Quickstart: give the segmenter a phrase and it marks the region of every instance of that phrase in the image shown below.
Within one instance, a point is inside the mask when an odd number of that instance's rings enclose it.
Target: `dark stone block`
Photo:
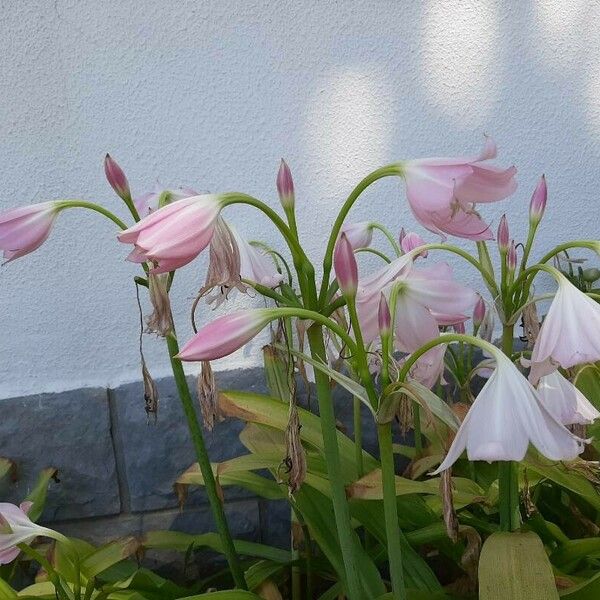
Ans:
[[[18,480],[12,484],[1,483],[0,498],[5,501],[18,503],[31,491],[37,480],[39,472],[46,467],[57,467],[60,483],[51,481],[44,513],[42,518],[44,522],[116,514],[120,509],[120,503],[115,461],[110,431],[110,419],[106,389],[85,389],[3,400],[2,405],[3,416],[0,422],[0,455],[17,462]]]
[[[260,521],[261,539],[262,543],[284,549],[289,549],[291,544],[291,506],[287,500],[260,500],[259,504],[260,510]]]
[[[157,422],[149,424],[144,410],[143,391],[140,383],[128,384],[111,391],[114,412],[115,444],[119,452],[119,463],[123,474],[122,489],[128,509],[135,512],[177,507],[178,499],[172,487],[178,476],[196,461],[185,418],[173,379],[167,378],[157,381],[160,398],[160,406]],[[216,425],[212,432],[202,430],[211,461],[220,462],[247,453],[237,437],[245,424],[237,420],[226,420]],[[216,375],[219,387],[226,389],[240,389],[247,391],[265,392],[263,373],[260,369],[227,371]],[[197,506],[207,502],[203,488],[190,488],[186,505]],[[224,491],[226,501],[251,496],[245,490],[227,486]],[[194,382],[190,379],[190,388],[195,390]]]

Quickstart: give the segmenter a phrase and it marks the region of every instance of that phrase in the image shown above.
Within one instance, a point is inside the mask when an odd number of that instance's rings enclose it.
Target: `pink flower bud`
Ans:
[[[276,181],[280,201],[284,209],[290,209],[294,207],[295,200],[293,179],[292,178],[291,172],[286,162],[282,158]]]
[[[475,328],[479,328],[485,316],[486,312],[486,307],[485,302],[481,296],[479,296],[473,312],[473,323]]]
[[[400,238],[400,244],[403,252],[407,253],[421,246],[425,245],[425,242],[422,237],[418,234],[414,232],[405,232],[402,228]],[[419,256],[426,258],[428,254],[427,250],[422,251],[424,252],[419,253]]]
[[[358,281],[358,269],[353,249],[345,233],[342,233],[335,247],[334,254],[334,267],[339,286],[343,294],[351,297],[356,294]]]
[[[109,183],[117,195],[124,200],[129,200],[131,196],[129,184],[127,179],[123,171],[114,159],[107,153],[105,158],[104,165],[105,174]]]
[[[384,294],[382,293],[380,297],[378,309],[378,318],[379,332],[382,337],[389,335],[391,331],[391,316],[389,308],[388,303]]]
[[[510,246],[508,252],[506,260],[507,260],[507,266],[510,271],[514,272],[516,268],[517,264],[517,254],[515,245],[514,240],[511,240]]]
[[[185,344],[177,356],[181,361],[206,361],[219,359],[232,353],[242,347],[258,334],[268,323],[276,317],[276,313],[271,309],[250,309],[236,312],[222,316],[206,325],[190,340]]]
[[[503,215],[500,220],[498,228],[497,239],[498,247],[501,252],[507,252],[509,247],[509,230],[507,222],[506,215]]]
[[[543,174],[536,187],[531,199],[530,208],[530,223],[536,224],[540,222],[543,216],[545,210],[547,199],[547,187],[545,177]]]

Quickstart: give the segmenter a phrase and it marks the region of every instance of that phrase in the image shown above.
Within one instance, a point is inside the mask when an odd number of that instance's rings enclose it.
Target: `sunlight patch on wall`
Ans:
[[[484,124],[497,96],[497,90],[500,83],[497,63],[499,40],[498,14],[495,6],[489,0],[442,2],[438,0],[430,0],[423,4],[422,47],[421,57],[423,85],[435,107],[449,117],[467,120],[470,126],[480,126]]]
[[[349,183],[356,183],[357,176],[390,161],[389,152],[389,141],[393,133],[394,113],[392,100],[394,95],[385,78],[364,67],[348,68],[332,73],[320,83],[308,100],[304,129],[305,156],[311,161],[310,168],[326,199]]]

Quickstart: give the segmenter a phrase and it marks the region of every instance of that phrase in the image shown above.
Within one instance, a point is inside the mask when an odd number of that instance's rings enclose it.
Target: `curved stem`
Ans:
[[[391,259],[381,251],[371,248],[366,247],[368,248],[360,248],[355,251],[355,254],[360,252],[365,253],[370,253],[375,255],[383,259],[386,263],[391,263]]]
[[[194,404],[187,382],[181,361],[174,358],[179,352],[179,347],[173,324],[172,330],[166,337],[170,360],[174,377],[194,447],[196,456],[200,469],[209,501],[223,547],[223,552],[227,560],[236,587],[246,590],[247,586],[242,568],[234,546],[233,541],[226,517],[223,504],[218,493],[212,467],[205,444],[201,427],[199,423]]]
[[[273,290],[273,289],[258,283],[254,281],[243,278],[240,281],[244,284],[252,288],[262,295],[270,298],[282,305],[287,306],[289,305],[289,301],[283,296]]]
[[[125,223],[110,211],[99,205],[94,203],[81,200],[66,200],[58,202],[60,209],[71,208],[84,208],[92,210],[99,213],[113,221],[120,229],[125,230],[129,227]]]
[[[571,248],[583,248],[592,250],[598,254],[600,254],[600,242],[591,240],[577,240],[564,243],[557,246],[540,259],[539,263],[545,263],[552,259],[554,256]]]
[[[388,228],[381,224],[373,221],[372,226],[375,229],[377,229],[383,233],[390,243],[396,254],[396,256],[400,256],[401,250],[399,245],[395,238],[391,233]]]
[[[328,242],[323,262],[323,276],[321,288],[319,294],[319,304],[324,305],[328,288],[333,259],[333,250],[341,228],[346,217],[353,205],[365,189],[378,180],[385,177],[394,176],[401,176],[402,170],[400,164],[396,163],[379,168],[368,175],[358,183],[345,202],[340,211],[334,223]]]

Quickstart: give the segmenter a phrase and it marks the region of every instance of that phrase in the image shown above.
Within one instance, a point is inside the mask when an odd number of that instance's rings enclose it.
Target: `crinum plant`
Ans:
[[[119,227],[118,241],[133,246],[128,258],[142,269],[135,282],[148,289],[154,310],[148,321],[149,329],[164,337],[198,461],[178,482],[205,485],[235,587],[246,590],[252,572],[244,571],[230,534],[214,472],[222,473],[219,485],[237,484],[270,498],[287,497],[293,514],[295,537],[290,598],[312,598],[330,581],[322,597],[407,599],[414,590],[443,598],[442,583],[459,597],[469,597],[476,585],[477,551],[481,538],[489,536],[482,557],[480,586],[489,586],[489,565],[499,547],[507,555],[519,538],[542,563],[541,573],[556,591],[542,541],[566,587],[584,583],[591,565],[586,554],[568,561],[570,538],[597,532],[600,507],[594,461],[580,458],[590,440],[583,429],[597,418],[600,347],[600,307],[593,289],[578,289],[551,261],[577,249],[600,253],[600,242],[583,240],[561,243],[534,263],[531,258],[548,197],[543,176],[530,199],[528,238],[522,244],[510,239],[507,217],[501,218],[496,239],[478,211],[482,204],[501,201],[516,191],[515,167],[501,168],[488,163],[497,155],[494,142],[488,137],[480,156],[410,160],[390,164],[365,176],[342,205],[330,232],[319,272],[304,250],[295,215],[295,192],[290,170],[283,160],[276,180],[283,216],[266,203],[244,193],[198,194],[190,190],[158,190],[134,201],[125,174],[109,155],[104,163],[108,181],[127,206],[135,223],[131,227],[104,207],[88,202],[61,199],[0,214],[0,246],[9,262],[36,249],[46,240],[61,210],[85,207],[103,214]],[[202,299],[221,305],[231,293],[253,290],[265,299],[266,307],[227,313],[198,330],[180,349],[170,309],[169,291],[176,271],[207,250],[210,256],[206,281],[194,303],[193,314]],[[365,189],[384,177],[402,178],[415,220],[442,240],[427,244],[418,233],[402,231],[398,238],[378,221],[349,223],[346,217]],[[236,392],[217,392],[209,363],[237,350],[270,325],[273,341],[265,349],[265,364],[272,397]],[[198,390],[207,427],[221,413],[249,422],[241,437],[250,454],[217,466],[210,464],[181,361],[201,362]],[[227,220],[241,203],[262,212],[282,235],[284,251],[246,241]],[[337,429],[332,392],[333,384],[350,391],[354,404],[353,440]],[[483,285],[479,293],[456,281],[449,265],[437,258],[445,252],[457,256],[478,272]],[[319,417],[298,406],[297,373],[314,382]],[[378,460],[363,449],[362,412],[372,416],[380,451]],[[536,296],[535,279],[545,272],[558,284],[555,293]],[[414,430],[414,446],[393,443],[393,427]],[[142,360],[148,411],[155,410],[155,387]],[[368,271],[357,266],[357,255],[375,253],[382,267]],[[473,241],[473,253],[447,242],[448,235]],[[514,349],[515,328],[523,322],[527,346]],[[402,476],[396,472],[395,454],[404,454],[411,462]],[[535,307],[548,299],[552,302],[541,325]],[[388,250],[373,247],[373,232],[383,232]],[[493,344],[495,318],[503,326],[499,347]],[[511,578],[510,566],[497,566],[494,576]],[[574,514],[574,527],[561,521],[565,507]],[[425,546],[443,571],[417,551]],[[270,470],[271,478],[253,471]],[[594,447],[585,455],[595,460]]]

